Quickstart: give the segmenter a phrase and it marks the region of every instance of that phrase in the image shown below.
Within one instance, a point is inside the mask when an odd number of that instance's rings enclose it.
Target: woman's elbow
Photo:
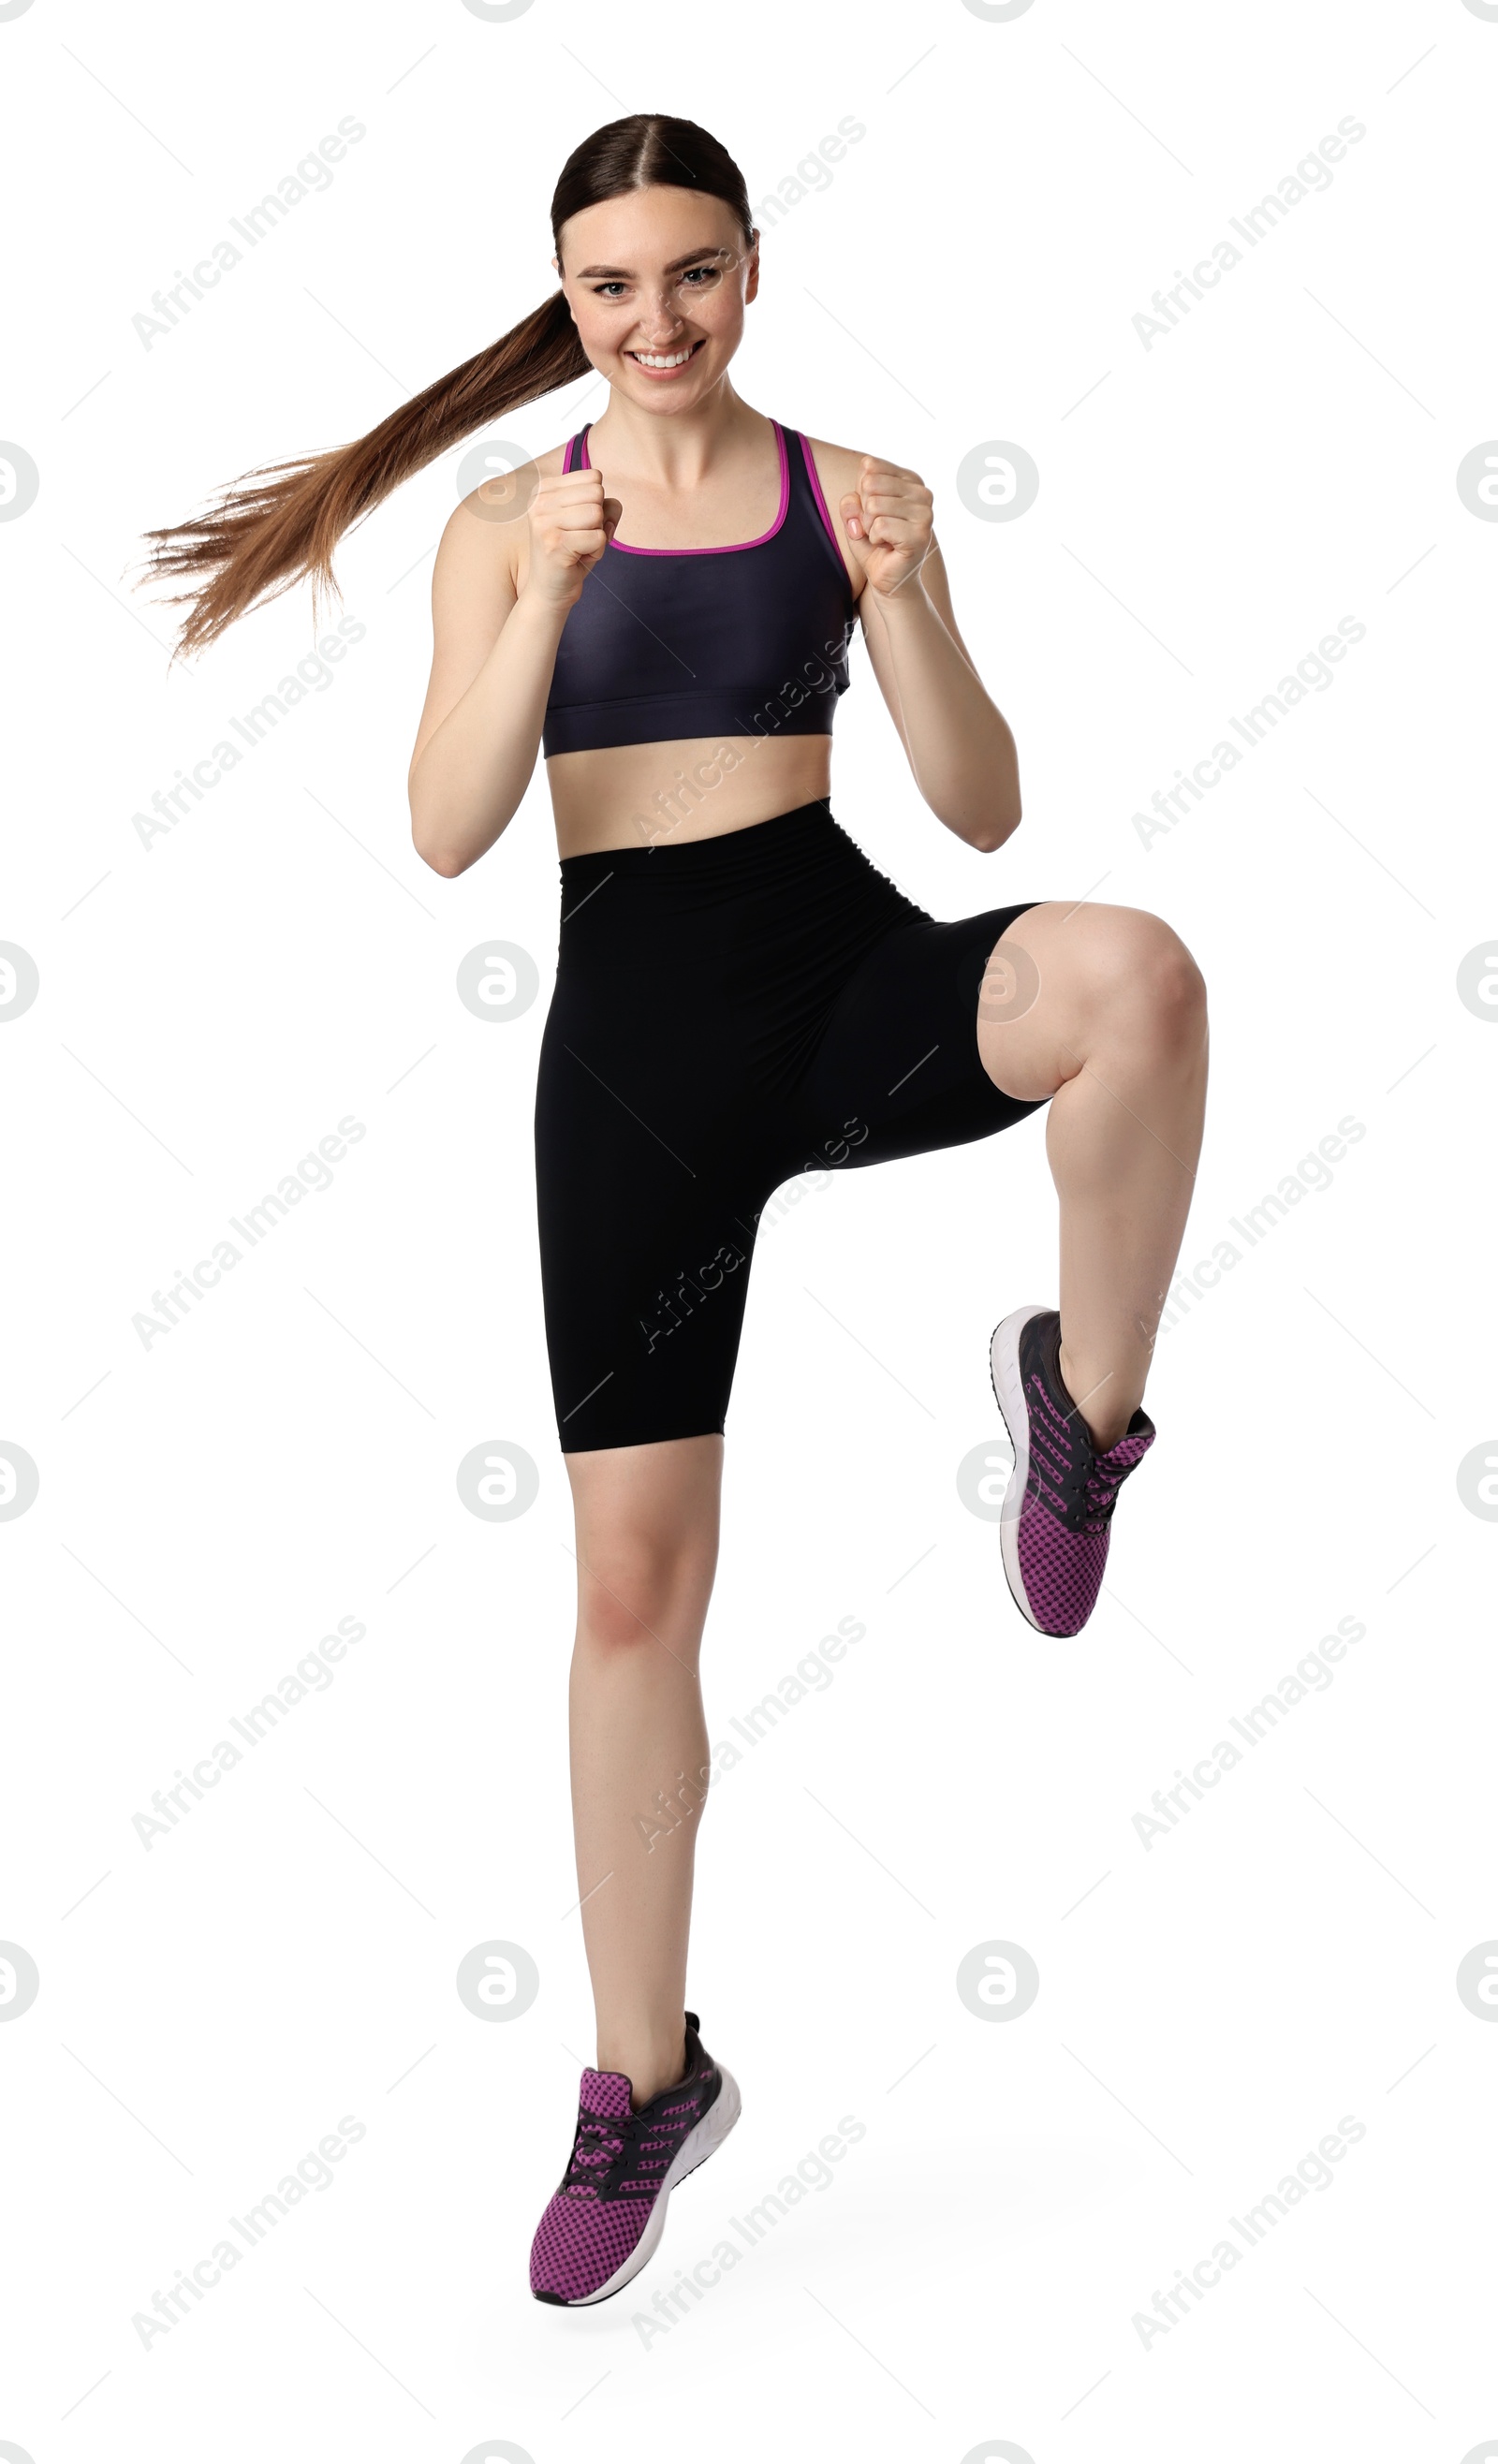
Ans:
[[[463,844],[461,833],[452,828],[451,815],[445,816],[430,798],[408,794],[411,822],[411,840],[414,850],[427,867],[444,878],[454,878],[469,869],[482,850]]]
[[[473,859],[450,847],[429,841],[413,826],[412,841],[416,852],[429,868],[444,878],[455,878],[467,869]]]
[[[415,852],[427,867],[443,877],[453,878],[466,869],[469,859],[444,839],[430,821],[412,813],[411,841]]]
[[[1020,825],[1023,811],[1017,801],[1012,808],[997,813],[989,812],[970,841],[978,852],[993,853],[1005,845]]]

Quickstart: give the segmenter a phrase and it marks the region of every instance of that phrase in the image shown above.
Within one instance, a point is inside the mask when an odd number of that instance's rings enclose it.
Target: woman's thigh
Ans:
[[[580,999],[559,986],[542,1041],[536,1104],[537,1193],[544,1322],[560,1442],[565,1454],[626,1448],[721,1434],[738,1348],[758,1210],[782,1174],[761,1159],[763,1121],[713,1078],[715,1038],[687,1018],[654,1042],[631,1029],[624,994],[611,1028],[607,1004]]]
[[[806,1150],[790,1168],[857,1166],[976,1140],[1014,1124],[1046,1098],[1001,1089],[985,1067],[977,1032],[994,949],[1019,930],[1029,910],[1008,906],[950,922],[915,921],[891,932],[864,957],[840,993],[795,1098],[797,1132]]]

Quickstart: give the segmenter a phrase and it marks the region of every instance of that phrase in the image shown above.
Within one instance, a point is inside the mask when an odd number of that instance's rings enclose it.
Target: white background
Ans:
[[[1293,2455],[1455,2464],[1498,2436],[1491,2362],[1494,2027],[1458,1999],[1457,1962],[1498,1932],[1492,1838],[1494,1528],[1460,1501],[1456,1466],[1498,1428],[1490,1314],[1492,1031],[1455,981],[1494,914],[1489,704],[1497,530],[1458,498],[1458,463],[1498,429],[1489,277],[1498,27],[1457,0],[1131,10],[1055,0],[988,24],[953,0],[924,10],[537,6],[510,24],[442,5],[131,11],[39,0],[0,29],[9,309],[0,431],[35,460],[38,499],[1,531],[9,847],[1,935],[32,954],[41,992],[4,1030],[10,1357],[0,1437],[40,1466],[37,1502],[0,1529],[6,1584],[2,1936],[38,1963],[38,1998],[0,2035],[6,2128],[3,2438],[29,2457],[414,2458],[811,2454],[952,2463],[1006,2439],[1039,2464]],[[725,1544],[705,1661],[715,1740],[846,1616],[867,1638],[716,1789],[702,1841],[691,1998],[745,2092],[740,2128],[675,2203],[661,2256],[626,2297],[579,2317],[528,2299],[528,2237],[564,2162],[590,2023],[564,1794],[571,1527],[542,1350],[529,1122],[559,906],[543,778],[491,857],[450,884],[414,859],[403,785],[430,650],[426,583],[459,457],[432,466],[345,542],[339,578],[364,640],[236,771],[147,848],[131,822],[313,646],[301,593],[247,621],[193,670],[168,672],[169,618],[129,588],[141,537],[253,465],[350,438],[514,322],[551,288],[546,204],[564,155],[603,120],[649,106],[710,124],[763,198],[848,115],[868,133],[767,236],[737,385],[760,409],[926,476],[967,638],[1020,742],[1027,818],[1000,856],[976,858],[920,805],[860,651],[839,723],[833,810],[876,863],[936,914],[1085,891],[1163,913],[1202,962],[1214,1002],[1213,1095],[1188,1266],[1350,1114],[1366,1134],[1161,1340],[1149,1401],[1161,1436],[1119,1515],[1108,1595],[1083,1639],[1044,1642],[1021,1622],[955,1468],[996,1429],[985,1346],[1001,1312],[1056,1290],[1044,1126],[812,1189],[761,1237],[729,1433]],[[131,1821],[344,1616],[368,1628],[337,1675],[148,1850]],[[365,1137],[176,1330],[143,1349],[131,1319],[348,1113]],[[347,115],[366,128],[333,178],[148,349],[131,320]],[[1366,637],[1198,809],[1146,847],[1132,820],[1346,616]],[[148,2350],[131,2321],[347,2114],[365,2126],[334,2175]],[[1367,1636],[1213,1793],[1146,1849],[1133,1820],[1344,1617]],[[1367,135],[1221,285],[1146,351],[1131,321],[1349,114]],[[1183,2320],[1146,2346],[1132,2321],[1348,2115],[1365,2137]],[[633,2320],[848,2115],[867,2135],[685,2318],[647,2343]],[[455,998],[458,961],[489,935],[535,954],[543,994],[521,1019],[480,1023]],[[541,1991],[521,2019],[482,2025],[453,1990],[458,1959],[491,1938],[529,1949]],[[958,1959],[994,1938],[1030,1950],[1042,1991],[1023,2019],[986,2025],[958,1999]],[[984,523],[955,494],[961,457],[987,440],[1023,443],[1042,478],[1023,519]],[[492,1439],[536,1459],[540,1495],[518,1521],[480,1522],[458,1500],[458,1459]],[[584,385],[503,423],[540,451],[604,407]]]

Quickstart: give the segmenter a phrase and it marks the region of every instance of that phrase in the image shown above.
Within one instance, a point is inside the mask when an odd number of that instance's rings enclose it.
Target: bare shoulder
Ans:
[[[807,435],[805,441],[812,454],[828,509],[835,514],[837,503],[841,496],[854,490],[866,454],[861,451]]]
[[[808,434],[806,441],[813,452],[826,494],[828,475],[834,480],[842,494],[854,489],[865,459],[882,463],[892,469],[904,470],[908,467],[898,462],[896,457],[869,449],[854,449],[812,437]]]
[[[856,597],[863,595],[864,575],[848,548],[840,504],[844,496],[856,494],[866,459],[880,462],[901,471],[907,467],[896,462],[892,456],[875,453],[871,449],[853,449],[808,435],[805,440],[812,456],[823,495]]]
[[[832,443],[805,433],[805,444],[810,453],[833,532],[837,539],[854,595],[860,595],[864,585],[864,574],[849,550],[840,507],[843,496],[856,492],[859,474],[865,458],[864,451]]]
[[[460,499],[448,519],[439,543],[433,576],[433,595],[462,603],[511,600],[523,580],[526,546],[526,515],[540,477],[561,473],[566,450],[565,440],[510,471],[496,464],[494,475]]]

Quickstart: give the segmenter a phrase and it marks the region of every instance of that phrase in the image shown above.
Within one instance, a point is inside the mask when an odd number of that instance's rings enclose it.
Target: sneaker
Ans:
[[[570,2163],[537,2229],[531,2255],[530,2286],[537,2300],[564,2307],[593,2304],[617,2292],[646,2266],[662,2236],[670,2192],[721,2145],[740,2114],[740,2095],[732,2076],[704,2052],[696,2014],[685,2013],[687,2062],[685,2077],[636,2112],[631,2106],[631,2081],[621,2074],[584,2069],[577,2127]]]
[[[1060,1317],[1056,1310],[1030,1305],[1008,1315],[995,1331],[990,1352],[994,1392],[1015,1451],[1015,1466],[1002,1513],[1001,1545],[1005,1574],[1013,1598],[1033,1628],[1057,1638],[1079,1633],[1094,1608],[1108,1558],[1111,1521],[1119,1488],[1155,1441],[1156,1427],[1142,1409],[1135,1411],[1123,1437],[1100,1455],[1059,1373]]]

